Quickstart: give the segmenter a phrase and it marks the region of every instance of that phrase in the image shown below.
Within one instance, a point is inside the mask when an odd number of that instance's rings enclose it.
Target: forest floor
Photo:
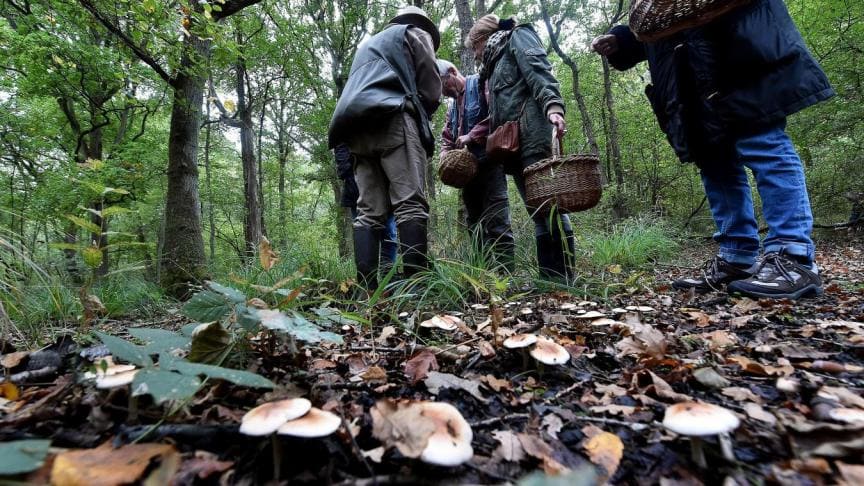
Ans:
[[[455,331],[407,332],[406,319],[427,319],[433,315],[410,316],[400,323],[343,327],[344,345],[307,347],[298,355],[276,352],[267,338],[252,340],[251,368],[282,386],[269,393],[213,381],[180,411],[166,418],[165,408],[140,399],[132,411],[127,389],[103,391],[75,382],[75,366],[66,361],[59,374],[20,383],[16,400],[0,398],[0,442],[34,438],[51,439],[51,449],[41,469],[15,479],[44,484],[99,474],[105,485],[147,480],[154,484],[260,484],[274,479],[273,447],[282,452],[278,472],[282,482],[320,484],[483,484],[516,483],[532,472],[567,475],[560,483],[539,475],[524,484],[733,484],[763,483],[864,485],[864,240],[847,238],[821,242],[819,260],[826,294],[799,302],[738,300],[721,293],[697,295],[673,291],[667,282],[696,266],[712,249],[705,247],[688,251],[676,265],[656,265],[650,285],[635,285],[606,300],[587,300],[560,292],[504,301],[491,316],[488,301],[463,309],[443,309],[439,314],[459,316]],[[370,411],[380,400],[396,398],[450,402],[473,428],[473,460],[448,469],[424,464],[391,447],[400,438],[375,439]],[[344,427],[324,439],[261,438],[241,436],[237,427],[244,413],[260,402],[288,396],[305,396],[316,406],[342,416]],[[691,440],[667,431],[662,424],[667,406],[694,399],[731,409],[741,420],[732,437],[733,460],[724,459],[716,436],[703,438],[708,467],[700,470],[691,457]],[[498,325],[498,340],[516,333],[542,333],[565,347],[572,357],[567,364],[542,368],[524,362],[521,352],[495,346],[494,325]],[[184,319],[172,314],[157,322],[125,324],[178,328]],[[10,348],[4,350],[4,367],[15,367]],[[93,449],[73,456],[68,450]],[[110,447],[134,443],[112,452]]]

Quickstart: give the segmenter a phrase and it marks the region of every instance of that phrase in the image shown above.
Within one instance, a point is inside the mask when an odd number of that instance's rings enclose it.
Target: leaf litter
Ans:
[[[247,367],[277,386],[273,390],[238,386],[246,377],[178,371],[163,353],[157,332],[135,334],[143,344],[123,347],[102,365],[106,351],[71,352],[59,345],[46,350],[9,350],[0,357],[6,379],[0,383],[0,444],[23,459],[9,466],[0,458],[0,476],[59,484],[117,484],[140,482],[182,484],[254,484],[279,479],[299,484],[377,482],[513,484],[535,471],[586,484],[706,484],[727,481],[799,484],[860,484],[864,475],[864,287],[864,264],[849,259],[861,252],[839,244],[823,250],[820,259],[826,291],[823,297],[794,303],[731,298],[721,293],[698,295],[673,292],[665,283],[685,271],[677,268],[656,270],[655,281],[604,300],[576,298],[566,293],[520,296],[517,302],[475,302],[463,308],[425,310],[416,316],[423,329],[377,317],[370,329],[356,323],[340,324],[342,343],[322,342],[304,320],[276,312],[272,306],[215,286],[189,304],[204,316],[224,314],[231,305],[245,305],[272,329],[291,328],[308,339],[295,354],[265,331],[249,340]],[[239,434],[239,420],[247,411],[263,403],[301,396],[344,421],[342,430],[320,440],[278,436],[255,438]],[[666,431],[661,424],[666,407],[694,400],[729,408],[742,422],[733,435],[734,462],[721,457],[716,437],[703,437],[710,472],[700,471],[689,455],[692,440]],[[450,403],[471,431],[468,461],[452,466],[420,465],[434,439],[457,448],[460,422],[439,421],[423,414],[422,403]],[[565,347],[572,358],[563,366],[524,366],[521,353],[499,347],[505,337],[522,333],[535,334]],[[142,391],[133,384],[97,392],[83,374],[109,376],[109,366],[141,366],[140,374],[171,374],[168,389]],[[229,346],[221,326],[202,324],[191,349],[202,363],[220,360]],[[260,264],[271,267],[278,256],[267,247]],[[294,288],[278,298],[303,299]],[[178,316],[174,325],[179,329],[185,322]]]

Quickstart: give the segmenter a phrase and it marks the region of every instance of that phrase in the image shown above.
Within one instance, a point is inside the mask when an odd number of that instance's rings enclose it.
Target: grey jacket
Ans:
[[[551,155],[551,134],[552,126],[548,121],[548,114],[553,112],[564,113],[564,105],[559,84],[551,72],[551,66],[541,42],[533,27],[529,25],[520,25],[513,30],[504,52],[490,75],[487,87],[490,99],[489,107],[491,120],[490,133],[507,121],[520,120],[520,141],[523,160],[538,159]]]
[[[434,139],[429,125],[431,116],[438,107],[441,94],[441,83],[436,63],[431,37],[419,28],[407,25],[390,25],[363,44],[355,55],[347,83],[334,111],[329,130],[329,146],[333,148],[350,137],[363,132],[365,127],[376,126],[395,115],[406,111],[415,115],[424,145],[430,156],[434,148]]]

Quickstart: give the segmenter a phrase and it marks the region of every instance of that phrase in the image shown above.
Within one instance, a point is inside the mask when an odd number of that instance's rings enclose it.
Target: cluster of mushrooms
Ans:
[[[523,365],[527,370],[528,366],[528,355],[535,359],[540,365],[551,365],[556,366],[566,364],[570,359],[570,354],[565,348],[549,338],[532,334],[516,334],[506,339],[503,343],[504,347],[510,349],[518,349],[522,352],[523,360]]]
[[[311,402],[303,398],[294,398],[265,403],[254,408],[245,414],[241,422],[240,433],[251,436],[266,436],[274,434],[306,438],[314,438],[327,436],[335,432],[341,425],[341,418],[333,413],[312,407]]]
[[[89,371],[84,373],[83,377],[87,380],[94,380],[97,389],[111,389],[126,386],[132,383],[138,371],[134,365],[128,364],[114,364],[113,357],[109,355],[99,358],[95,371]]]

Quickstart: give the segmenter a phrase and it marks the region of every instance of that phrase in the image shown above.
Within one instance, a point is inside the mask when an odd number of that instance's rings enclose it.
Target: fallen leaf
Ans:
[[[564,424],[562,418],[555,414],[549,414],[544,416],[541,424],[542,429],[546,431],[548,435],[555,439],[558,439],[558,432],[563,428]]]
[[[617,405],[611,404],[613,405],[594,406],[590,407],[590,411],[594,413],[607,413],[611,415],[618,415],[629,416],[636,412],[636,406],[631,406]]]
[[[743,406],[744,410],[750,418],[764,422],[772,426],[776,424],[777,420],[775,416],[771,414],[764,410],[761,406],[757,404],[752,402],[748,402]]]
[[[821,397],[831,399],[837,401],[843,405],[849,407],[856,407],[864,409],[864,398],[857,394],[845,388],[827,386],[823,386],[817,394]]]
[[[11,382],[5,381],[0,384],[0,398],[6,399],[10,401],[17,401],[20,397],[20,391],[16,385]]]
[[[651,357],[657,359],[664,359],[668,343],[663,333],[646,324],[635,323],[630,326],[633,336],[624,339],[617,343],[615,348],[619,350],[619,356],[634,355]]]
[[[478,348],[481,356],[485,359],[493,358],[497,354],[492,344],[485,340],[481,340],[478,344]]]
[[[480,381],[488,385],[492,390],[496,392],[500,392],[503,390],[512,390],[512,387],[510,381],[506,379],[499,379],[491,375],[487,374],[487,375],[480,377]]]
[[[215,454],[202,451],[197,451],[195,457],[184,462],[180,469],[171,482],[171,484],[194,484],[196,478],[204,480],[215,474],[219,474],[224,472],[233,467],[234,461],[220,461]]]
[[[51,472],[51,484],[57,486],[110,486],[127,484],[137,482],[147,470],[154,459],[168,460],[169,456],[178,454],[174,446],[165,444],[133,444],[114,449],[107,443],[95,449],[75,450],[60,453],[55,457]]]
[[[273,250],[270,242],[265,236],[261,236],[259,243],[259,258],[262,268],[266,271],[270,271],[273,267],[280,259],[277,253]]]
[[[381,463],[383,456],[386,451],[385,447],[382,446],[369,450],[362,451],[362,456],[371,460],[376,463]]]
[[[721,393],[725,396],[727,396],[737,401],[745,402],[746,401],[753,402],[757,404],[762,404],[763,400],[749,389],[741,387],[729,387],[723,389]]]
[[[386,344],[387,340],[391,337],[397,334],[396,328],[393,326],[385,326],[376,341],[378,344],[382,345]]]
[[[634,374],[631,384],[632,389],[647,394],[652,394],[657,397],[677,402],[684,401],[690,401],[691,399],[688,395],[675,392],[667,382],[649,370],[644,370]]]
[[[404,374],[408,379],[412,385],[417,383],[426,379],[430,371],[437,371],[439,368],[435,354],[426,348],[417,353],[403,365]]]
[[[330,360],[322,359],[315,359],[311,364],[310,369],[315,370],[332,369],[338,367],[337,363]]]
[[[731,383],[730,381],[718,373],[712,368],[701,368],[693,371],[693,377],[701,384],[706,387],[719,389],[721,388],[728,387]]]
[[[727,359],[727,363],[734,363],[739,365],[743,369],[741,370],[756,375],[767,376],[788,376],[794,373],[794,369],[790,364],[785,364],[778,366],[765,365],[741,356],[732,356]],[[780,364],[779,359],[777,364]]]
[[[10,369],[16,367],[21,364],[24,359],[30,355],[30,352],[22,351],[20,352],[15,352],[9,353],[0,358],[0,366]]]
[[[737,339],[735,336],[724,330],[718,330],[713,332],[704,334],[701,336],[709,342],[709,348],[712,350],[720,350],[724,348],[733,346],[737,344]]]
[[[855,465],[843,463],[839,461],[835,463],[842,479],[841,481],[838,481],[838,485],[843,486],[859,486],[864,484],[864,465]]]
[[[451,374],[441,373],[434,371],[430,371],[427,378],[423,381],[430,393],[437,395],[441,388],[452,388],[464,390],[479,400],[485,403],[486,399],[479,390],[479,383],[474,381],[463,379]]]
[[[403,456],[414,458],[419,457],[427,445],[429,438],[435,431],[437,427],[436,422],[423,414],[422,402],[418,402],[407,400],[380,400],[370,409],[373,425],[372,435],[387,446],[395,446]]]
[[[365,381],[387,381],[387,376],[386,372],[383,368],[376,366],[371,366],[363,373],[359,376]]]
[[[623,456],[624,446],[622,441],[617,435],[607,432],[603,432],[592,437],[585,443],[584,447],[591,462],[603,468],[607,472],[600,482],[604,482],[613,476],[617,470]]]
[[[697,327],[706,327],[710,325],[710,316],[704,312],[698,311],[687,311],[688,320],[694,321]]]
[[[505,461],[512,462],[518,462],[524,459],[526,455],[517,434],[509,430],[493,431],[491,435],[499,442],[499,446],[492,455],[500,458]]]

